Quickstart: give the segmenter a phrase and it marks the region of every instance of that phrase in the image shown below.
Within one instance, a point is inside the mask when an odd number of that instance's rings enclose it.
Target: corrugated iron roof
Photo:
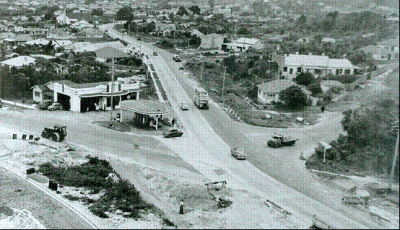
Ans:
[[[257,86],[261,91],[269,93],[278,93],[283,90],[291,86],[296,85],[298,85],[294,82],[289,80],[279,79],[281,80],[275,80],[265,83],[257,85]]]

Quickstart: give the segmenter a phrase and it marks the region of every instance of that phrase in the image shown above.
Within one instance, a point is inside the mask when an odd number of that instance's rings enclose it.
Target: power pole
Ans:
[[[392,188],[392,184],[394,177],[394,173],[397,159],[399,152],[399,132],[398,121],[395,123],[398,125],[394,128],[397,129],[397,139],[395,149],[394,158],[393,160],[391,172],[389,184],[389,190],[390,192]]]
[[[226,75],[226,71],[227,67],[226,66],[222,67],[224,68],[223,78],[222,93],[222,98],[224,96],[225,90],[225,85]]]
[[[200,77],[200,81],[202,81],[203,76],[204,62],[203,57],[201,57],[201,70]]]
[[[110,124],[110,128],[112,127],[113,123],[113,102],[114,86],[114,67],[115,69],[114,64],[114,58],[112,58],[112,76],[111,91],[111,111]]]

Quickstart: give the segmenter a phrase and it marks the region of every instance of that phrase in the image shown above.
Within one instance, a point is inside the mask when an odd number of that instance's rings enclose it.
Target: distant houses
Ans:
[[[378,61],[399,59],[399,38],[395,38],[397,39],[388,39],[378,42],[377,45],[371,45],[358,49],[366,53],[371,54],[373,59]]]
[[[277,80],[272,80],[272,81],[257,85],[258,90],[257,97],[257,101],[262,104],[271,104],[280,102],[280,100],[279,95],[281,91],[286,89],[292,86],[299,86],[309,98],[311,94],[311,92],[307,90],[302,86],[297,85],[296,83],[290,80],[280,79]]]
[[[259,39],[255,38],[242,38],[230,43],[223,43],[222,45],[222,49],[225,50],[229,51],[231,50],[235,52],[244,52],[248,50],[251,47],[257,50],[263,48],[264,46]]]

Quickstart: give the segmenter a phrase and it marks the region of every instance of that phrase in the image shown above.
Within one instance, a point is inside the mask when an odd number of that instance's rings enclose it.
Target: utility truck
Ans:
[[[204,88],[198,87],[196,89],[195,87],[194,103],[198,108],[203,109],[208,109],[208,93]]]

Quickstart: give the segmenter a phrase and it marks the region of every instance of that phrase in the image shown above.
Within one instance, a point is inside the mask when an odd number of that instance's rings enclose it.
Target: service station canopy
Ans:
[[[158,101],[148,100],[124,100],[119,103],[121,109],[132,111],[136,113],[147,115],[161,115],[168,114],[170,111],[168,107],[163,103]]]

